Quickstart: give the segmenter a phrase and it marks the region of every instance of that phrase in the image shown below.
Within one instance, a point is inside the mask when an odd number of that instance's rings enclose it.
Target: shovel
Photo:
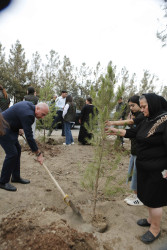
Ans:
[[[69,199],[67,193],[66,195],[60,186],[51,173],[45,164],[44,163],[42,164],[45,169],[58,189],[61,193],[63,197],[65,203],[70,206],[75,216],[77,216],[77,219],[80,219],[80,221],[84,222],[84,221],[81,214],[78,209],[74,206],[73,202]],[[26,142],[27,142],[27,141],[24,135],[21,135]]]
[[[65,203],[71,207],[73,211],[74,215],[75,215],[81,220],[82,220],[83,223],[84,221],[81,214],[80,213],[78,209],[74,206],[73,202],[69,199],[67,193],[66,195],[60,186],[51,173],[45,164],[44,163],[42,164],[45,169],[49,175],[56,186],[61,193],[63,197]]]

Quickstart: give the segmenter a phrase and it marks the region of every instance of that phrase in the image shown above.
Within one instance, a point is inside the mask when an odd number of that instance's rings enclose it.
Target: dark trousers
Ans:
[[[53,130],[53,129],[57,129],[59,121],[60,123],[61,121],[62,127],[62,136],[65,136],[64,127],[64,121],[62,116],[63,112],[64,111],[59,110],[55,113],[58,115],[54,116],[54,117],[51,127],[49,131],[49,135],[51,135],[51,134]]]
[[[0,182],[3,183],[8,183],[10,180],[11,176],[14,178],[20,178],[20,163],[21,151],[21,147],[18,140],[18,134],[16,133],[14,133],[8,130],[8,131],[5,136],[0,137],[0,144],[4,150],[6,154],[5,160],[4,160],[1,173]]]

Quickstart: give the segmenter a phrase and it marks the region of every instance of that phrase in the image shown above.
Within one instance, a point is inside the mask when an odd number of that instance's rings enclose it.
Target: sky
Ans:
[[[62,58],[65,55],[70,58],[72,64],[78,67],[84,62],[91,67],[95,67],[98,62],[105,68],[110,60],[120,69],[126,67],[131,74],[136,73],[139,78],[143,76],[143,70],[149,70],[151,74],[155,74],[160,79],[160,83],[167,86],[167,46],[162,48],[162,42],[156,38],[157,31],[164,22],[167,22],[167,18],[163,18],[164,13],[161,7],[164,0],[69,0],[13,0],[12,4],[5,10],[0,13],[0,41],[7,52],[18,38],[25,50],[27,59],[31,59],[34,52],[38,51],[43,59],[53,48]]]

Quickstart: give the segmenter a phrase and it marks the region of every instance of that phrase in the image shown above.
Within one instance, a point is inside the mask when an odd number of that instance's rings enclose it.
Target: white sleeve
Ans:
[[[59,107],[59,98],[58,96],[55,102],[55,106],[58,107]]]
[[[62,115],[64,119],[65,114],[66,115],[69,108],[69,104],[66,104],[63,111],[63,115]]]

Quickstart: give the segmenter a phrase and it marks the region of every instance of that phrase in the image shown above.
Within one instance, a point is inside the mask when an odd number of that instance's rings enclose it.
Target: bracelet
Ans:
[[[41,154],[41,152],[40,152],[35,156],[39,157]]]

